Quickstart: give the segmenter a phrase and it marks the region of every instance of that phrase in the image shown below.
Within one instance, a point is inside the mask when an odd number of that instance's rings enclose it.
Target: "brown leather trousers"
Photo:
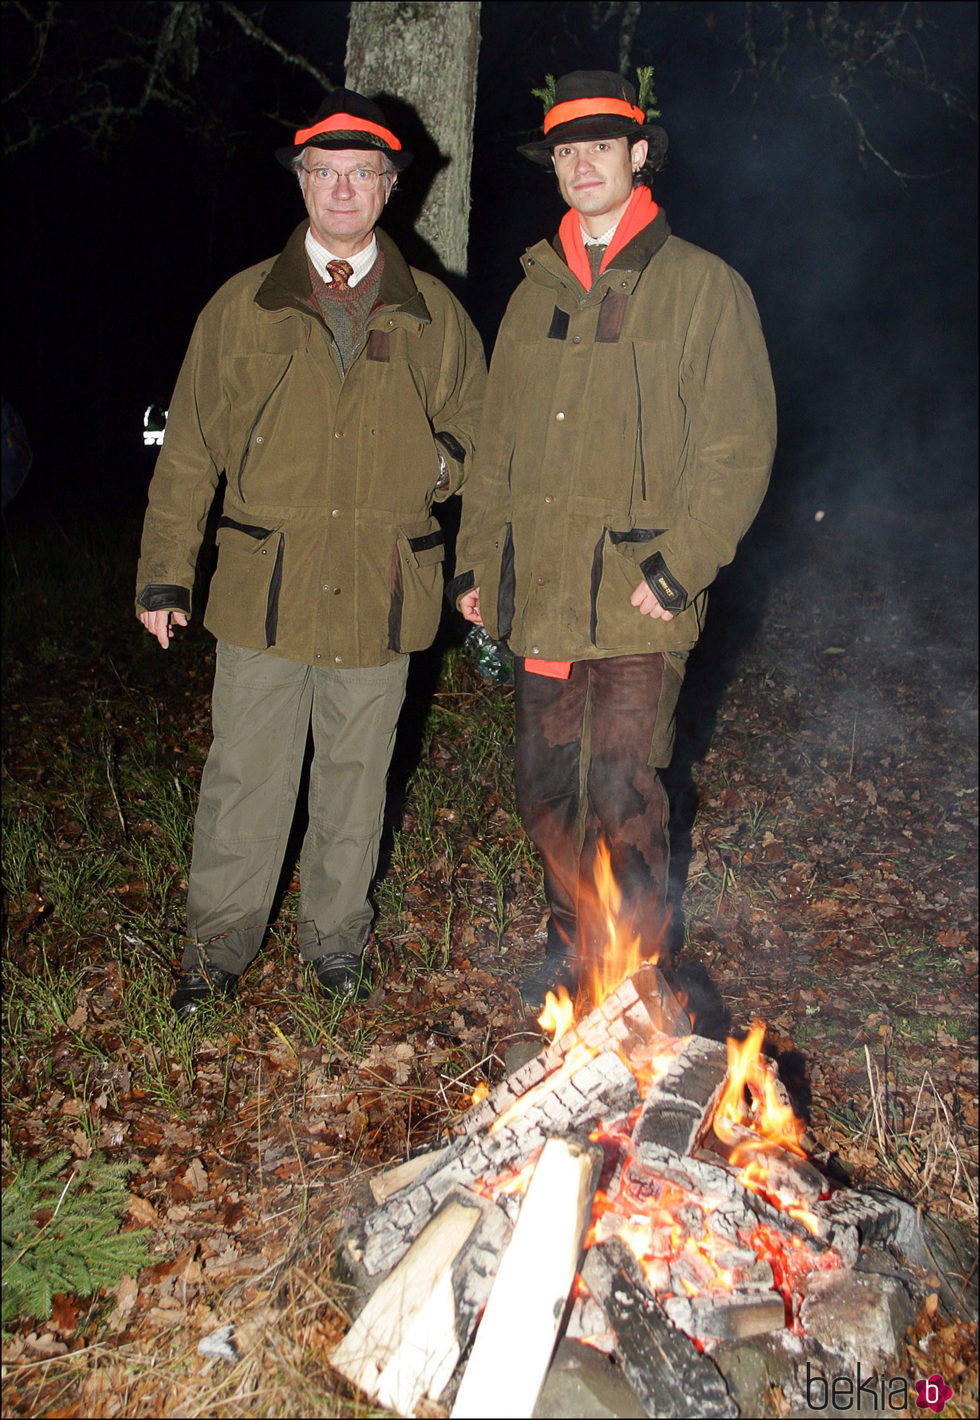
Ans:
[[[619,942],[640,938],[641,955],[669,966],[667,883],[669,862],[668,801],[658,770],[669,763],[673,742],[674,715],[687,657],[658,652],[573,663],[569,679],[560,680],[528,672],[519,657],[515,665],[517,799],[522,823],[543,859],[546,896],[550,910],[546,953],[584,961],[602,952],[608,933],[605,915],[596,905],[594,878],[600,843],[608,848],[612,875],[623,898],[616,918]]]

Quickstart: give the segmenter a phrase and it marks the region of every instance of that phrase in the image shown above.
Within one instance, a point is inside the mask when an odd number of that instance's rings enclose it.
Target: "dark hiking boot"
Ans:
[[[518,987],[527,1011],[537,1016],[544,1007],[548,991],[557,994],[559,986],[564,986],[569,995],[574,998],[579,978],[579,967],[575,959],[555,954],[547,954],[528,974]]]
[[[320,989],[327,996],[333,998],[346,998],[350,1004],[369,995],[370,985],[365,964],[361,956],[355,953],[333,953],[312,962]]]
[[[176,990],[170,999],[170,1004],[178,1018],[188,1019],[196,1014],[208,1004],[216,1004],[219,999],[231,999],[234,995],[239,979],[238,975],[216,968],[205,969],[201,968],[184,973],[181,977]]]

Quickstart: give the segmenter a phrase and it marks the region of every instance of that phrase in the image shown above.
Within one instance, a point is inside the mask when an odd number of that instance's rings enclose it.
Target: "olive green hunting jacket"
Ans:
[[[507,307],[492,359],[477,453],[464,494],[452,598],[478,585],[484,626],[521,655],[562,661],[691,648],[701,631],[709,586],[753,520],[767,487],[775,445],[775,402],[768,357],[754,301],[746,283],[722,260],[670,234],[663,211],[622,250],[586,292],[554,245],[542,241],[523,256],[524,279]],[[629,602],[644,577],[674,618],[670,623],[641,615]]]
[[[460,304],[440,281],[408,266],[387,235],[377,232],[384,263],[379,300],[345,376],[332,334],[313,305],[302,222],[280,256],[239,273],[218,291],[199,318],[172,398],[162,450],[150,486],[137,581],[137,610],[190,609],[195,568],[211,505],[223,473],[223,502],[217,528],[217,558],[203,622],[218,639],[311,665],[370,667],[431,644],[440,621],[445,543],[432,503],[457,491],[474,445],[486,375],[481,339]]]

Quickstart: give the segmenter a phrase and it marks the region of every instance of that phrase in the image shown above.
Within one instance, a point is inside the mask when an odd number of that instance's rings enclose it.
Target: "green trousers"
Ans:
[[[339,952],[361,953],[373,916],[368,894],[377,863],[389,767],[407,680],[409,657],[378,667],[347,669],[314,667],[219,642],[212,703],[213,741],[203,773],[195,827],[187,907],[187,937],[182,967],[190,971],[203,964],[240,974],[257,953],[268,925],[297,803],[308,737],[312,734],[313,751],[308,791],[308,822],[300,857],[301,889],[297,933],[302,960],[310,961]]]

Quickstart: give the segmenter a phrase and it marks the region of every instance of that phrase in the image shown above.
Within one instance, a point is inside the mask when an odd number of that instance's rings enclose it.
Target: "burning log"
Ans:
[[[594,1010],[580,1022],[559,1033],[554,1043],[505,1079],[476,1106],[468,1111],[459,1127],[459,1132],[474,1134],[491,1125],[517,1102],[563,1067],[570,1055],[580,1061],[612,1050],[629,1058],[648,1050],[653,1043],[668,1048],[670,1040],[690,1036],[690,1020],[656,967],[648,964],[629,976]]]
[[[724,1140],[713,1134],[697,1155],[711,1162],[722,1162],[735,1171],[750,1188],[755,1182],[780,1208],[811,1208],[830,1189],[827,1180],[807,1159],[779,1145],[760,1138],[758,1134],[743,1125],[727,1131]]]
[[[588,1250],[582,1272],[583,1280],[603,1308],[616,1339],[615,1352],[627,1378],[650,1417],[685,1417],[695,1414],[707,1417],[735,1417],[739,1412],[730,1397],[724,1379],[708,1356],[700,1354],[691,1340],[674,1327],[644,1283],[639,1265],[625,1244],[616,1238]]]
[[[333,1367],[372,1398],[403,1415],[411,1415],[423,1394],[437,1400],[451,1378],[489,1294],[497,1258],[512,1229],[500,1210],[475,1197],[451,1197],[419,1236],[414,1245],[377,1289],[331,1357]]]
[[[452,1411],[453,1420],[467,1420],[485,1416],[524,1417],[532,1414],[549,1366],[565,1304],[578,1264],[583,1240],[602,1163],[602,1149],[583,1140],[550,1138],[542,1150],[510,1242],[505,1252]]]
[[[391,1195],[366,1221],[363,1244],[350,1240],[347,1247],[369,1275],[378,1275],[396,1264],[449,1193],[457,1187],[472,1188],[518,1171],[551,1134],[586,1132],[598,1123],[629,1114],[640,1102],[639,1086],[631,1069],[617,1053],[608,1052],[580,1063],[580,1068],[564,1077],[548,1078],[539,1096],[530,1091],[504,1114],[498,1116],[491,1128],[461,1135],[443,1150],[436,1152],[414,1182]]]
[[[630,1156],[654,1167],[668,1157],[688,1154],[711,1118],[726,1081],[727,1053],[725,1046],[702,1037],[688,1036],[666,1070],[651,1086],[631,1139]]]
[[[564,1313],[567,1331],[614,1355],[649,1415],[735,1415],[723,1377],[709,1355],[742,1344],[765,1348],[769,1332],[799,1331],[804,1298],[843,1295],[844,1283],[810,1280],[856,1267],[864,1243],[924,1262],[941,1242],[924,1235],[909,1204],[865,1195],[834,1194],[804,1154],[803,1131],[774,1069],[761,1054],[764,1029],[758,1022],[744,1043],[725,1046],[690,1035],[688,1019],[653,965],[628,975],[584,1020],[572,1025],[571,1002],[554,1003],[554,1041],[468,1110],[446,1147],[390,1170],[371,1183],[376,1206],[352,1224],[341,1251],[361,1287],[377,1289],[335,1357],[338,1367],[375,1400],[407,1414],[427,1396],[450,1405],[457,1385],[455,1416],[532,1414]],[[587,1210],[591,1215],[580,1289],[571,1289]],[[475,1330],[471,1359],[461,1378],[459,1360]],[[803,1334],[799,1354],[820,1354]],[[593,1146],[573,1137],[592,1131]]]

